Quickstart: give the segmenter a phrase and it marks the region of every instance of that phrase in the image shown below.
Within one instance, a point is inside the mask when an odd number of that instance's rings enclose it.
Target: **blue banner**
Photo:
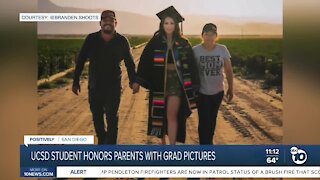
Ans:
[[[164,146],[158,145],[28,145],[30,146],[20,145],[20,168],[41,167],[53,168],[59,166],[297,166],[301,165],[306,166],[320,166],[320,146],[312,145],[208,145],[204,146],[196,145],[180,145],[172,146],[168,145]],[[27,171],[25,168],[21,173]]]

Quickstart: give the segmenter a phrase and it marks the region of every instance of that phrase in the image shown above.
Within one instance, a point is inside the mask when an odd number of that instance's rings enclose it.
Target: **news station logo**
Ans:
[[[306,151],[305,151],[302,149],[300,149],[296,147],[292,147],[290,150],[290,152],[292,156],[291,156],[294,163],[300,165],[304,164],[306,161],[308,156],[307,155]]]

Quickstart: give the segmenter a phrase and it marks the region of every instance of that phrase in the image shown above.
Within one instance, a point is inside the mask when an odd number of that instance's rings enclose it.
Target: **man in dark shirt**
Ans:
[[[95,130],[98,138],[98,144],[117,144],[118,124],[118,111],[120,102],[121,90],[121,71],[120,64],[123,59],[127,69],[129,80],[129,85],[135,95],[139,90],[139,85],[136,80],[135,64],[131,52],[129,43],[126,37],[116,32],[115,28],[117,24],[115,13],[110,10],[102,11],[100,25],[101,29],[97,32],[92,33],[87,36],[79,54],[76,65],[73,82],[72,90],[77,96],[80,92],[80,76],[84,67],[86,60],[89,59],[89,82],[88,84],[90,109],[92,113]],[[104,114],[106,115],[107,123],[107,130],[105,130],[104,121]]]

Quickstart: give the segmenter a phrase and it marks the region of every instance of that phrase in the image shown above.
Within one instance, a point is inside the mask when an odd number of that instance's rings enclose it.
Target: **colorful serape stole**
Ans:
[[[165,115],[165,100],[164,93],[162,92],[153,92],[152,108],[151,115],[152,122],[150,123],[152,124],[151,135],[160,136],[162,136],[164,123]]]
[[[165,60],[165,54],[163,50],[154,50],[154,59],[153,57],[154,65],[157,66],[164,66]]]

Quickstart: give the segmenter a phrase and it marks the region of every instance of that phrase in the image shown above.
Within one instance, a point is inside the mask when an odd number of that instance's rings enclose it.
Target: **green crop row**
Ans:
[[[81,47],[83,42],[83,39],[39,39],[38,42],[38,79],[47,78],[52,75],[58,73],[67,69],[73,66],[74,66],[74,62]]]
[[[85,39],[39,39],[38,42],[38,79],[47,78],[52,75],[58,73],[74,66],[75,59],[76,59],[82,45]],[[145,42],[149,40],[151,36],[128,36],[128,39],[131,45],[131,46],[135,46]]]
[[[217,42],[227,46],[230,52],[233,66],[236,73],[245,77],[262,78],[264,81],[264,87],[268,88],[271,87],[282,87],[282,39],[221,39]],[[38,39],[38,79],[45,78],[69,68],[74,66],[75,60],[83,43],[84,39]],[[151,36],[127,36],[130,42],[131,46],[136,46],[149,40]],[[189,41],[193,46],[201,43],[201,37],[189,37]]]

